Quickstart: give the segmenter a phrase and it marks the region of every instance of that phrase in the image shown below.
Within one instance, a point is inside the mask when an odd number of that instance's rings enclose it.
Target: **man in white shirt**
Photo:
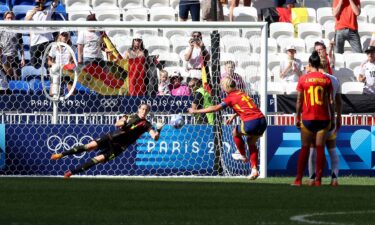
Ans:
[[[287,59],[280,61],[280,77],[283,81],[288,82],[298,82],[299,77],[302,75],[302,71],[303,69],[301,60],[295,58],[296,50],[295,46],[291,45],[286,48],[288,57]]]
[[[187,82],[189,82],[191,78],[195,78],[199,79],[203,78],[201,76],[202,73],[201,70],[203,65],[206,66],[208,61],[210,60],[210,55],[204,44],[202,40],[202,36],[201,32],[197,31],[194,31],[190,40],[189,41],[190,46],[186,48],[185,52],[184,57],[187,62],[187,69],[189,73],[189,76]]]
[[[53,37],[50,32],[42,33],[38,33],[30,32],[30,50],[31,64],[36,68],[40,68],[42,60],[41,58],[46,48],[51,41],[53,41]],[[33,9],[28,11],[26,15],[25,20],[32,21],[50,21],[53,13],[58,5],[59,0],[54,0],[49,8],[44,8],[45,0],[35,0],[36,7]]]
[[[369,46],[365,51],[366,55],[367,53],[368,60],[362,65],[358,80],[365,83],[364,90],[363,94],[371,95],[375,94],[375,46]]]

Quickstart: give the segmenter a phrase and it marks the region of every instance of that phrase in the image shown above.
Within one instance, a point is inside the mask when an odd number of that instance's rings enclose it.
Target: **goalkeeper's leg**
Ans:
[[[64,175],[65,178],[69,178],[71,176],[75,174],[81,173],[85,171],[98,164],[99,163],[105,162],[105,156],[102,154],[101,154],[89,160],[83,164],[79,166],[72,170],[66,172]]]
[[[79,154],[86,151],[90,151],[95,150],[98,148],[98,144],[96,140],[95,140],[85,145],[74,146],[72,149],[65,151],[61,153],[57,153],[52,155],[51,158],[52,160],[56,160],[64,157],[68,155],[70,155]]]

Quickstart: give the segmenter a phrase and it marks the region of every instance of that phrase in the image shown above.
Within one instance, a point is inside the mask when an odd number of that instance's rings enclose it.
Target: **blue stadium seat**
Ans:
[[[11,80],[8,82],[9,88],[9,90],[14,94],[29,94],[30,88],[29,83],[25,81],[19,81]]]
[[[24,20],[25,17],[27,12],[30,10],[31,10],[35,7],[32,5],[16,5],[13,7],[13,11],[15,15],[15,20]]]
[[[4,4],[1,4],[0,2],[0,18],[2,21],[5,13],[6,12],[10,10],[8,5]]]
[[[35,67],[31,66],[26,66],[22,68],[21,72],[21,76],[22,80],[29,81],[29,80],[37,78],[40,79],[41,77],[42,70],[44,70],[44,74],[48,73],[44,67],[37,69]]]
[[[9,7],[9,0],[0,0],[0,5],[8,5]]]
[[[11,0],[11,3],[14,8],[14,6],[25,5],[29,5],[33,6],[35,2],[34,0]]]
[[[88,87],[84,86],[77,82],[76,85],[76,87],[75,87],[78,92],[83,94],[86,93],[91,93],[91,91]]]
[[[42,81],[38,79],[33,79],[29,81],[29,84],[31,92],[35,94],[42,94],[43,92],[43,90]],[[47,92],[49,92],[50,86],[50,81],[48,80],[44,80]]]

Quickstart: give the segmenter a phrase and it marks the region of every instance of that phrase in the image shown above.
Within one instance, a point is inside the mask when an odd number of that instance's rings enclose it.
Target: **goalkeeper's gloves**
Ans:
[[[162,129],[165,124],[161,122],[157,122],[156,124],[157,132],[159,132],[160,133]]]

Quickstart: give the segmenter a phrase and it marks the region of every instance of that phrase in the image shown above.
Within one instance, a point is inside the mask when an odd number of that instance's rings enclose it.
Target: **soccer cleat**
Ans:
[[[51,156],[51,160],[55,160],[60,159],[64,156],[60,153],[58,154],[52,154]]]
[[[302,180],[298,180],[296,179],[291,185],[291,186],[295,186],[299,187],[302,186]]]
[[[333,186],[339,186],[337,178],[333,178],[331,181],[330,185]]]
[[[308,179],[307,181],[307,185],[310,186],[315,186],[315,180],[313,179]]]
[[[249,160],[239,152],[237,150],[236,152],[232,154],[232,158],[235,160],[240,160],[244,162],[245,163]]]
[[[253,168],[251,174],[247,177],[248,179],[253,180],[257,179],[259,176],[260,175],[258,170],[254,169]]]
[[[315,180],[315,181],[314,185],[317,186],[321,186],[321,180]]]
[[[65,171],[64,178],[67,179],[69,178],[73,175],[71,171],[67,171],[66,173]]]

